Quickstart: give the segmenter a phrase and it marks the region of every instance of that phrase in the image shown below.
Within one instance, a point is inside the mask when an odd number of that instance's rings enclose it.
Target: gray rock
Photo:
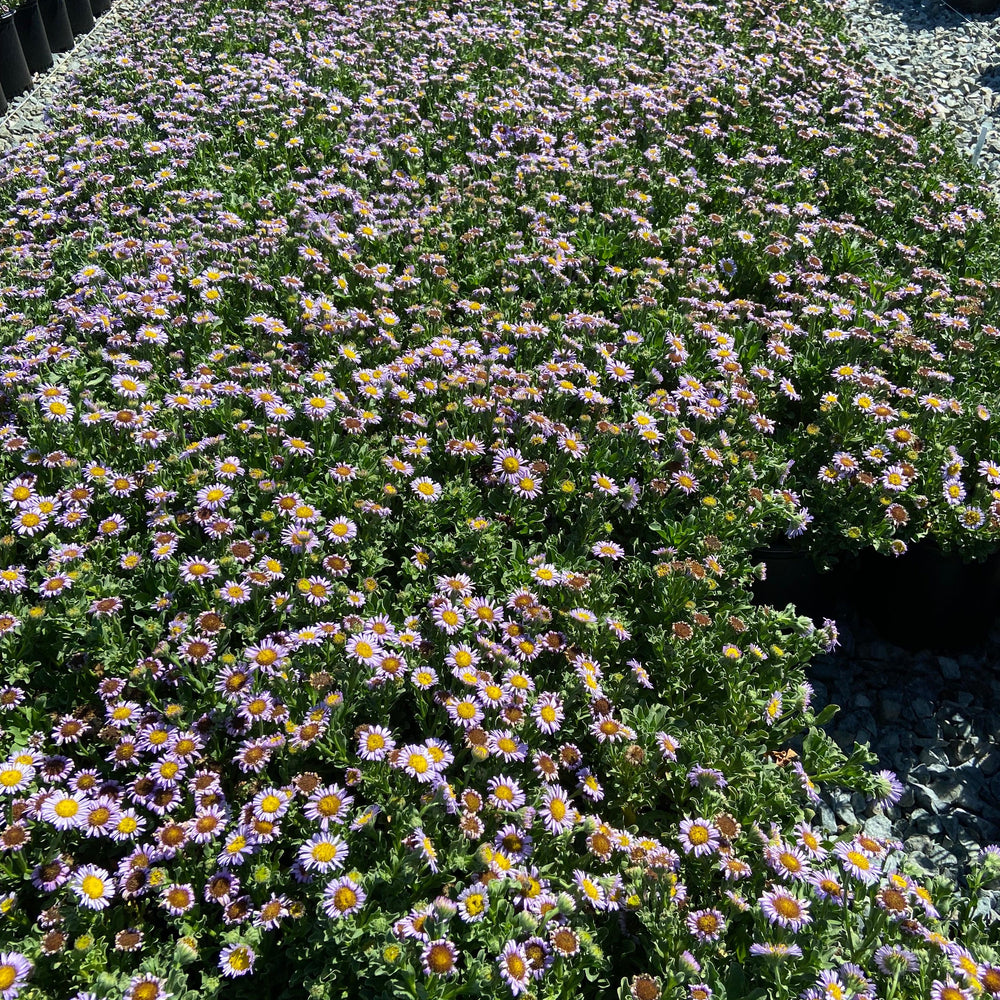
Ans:
[[[884,722],[893,722],[899,719],[903,708],[903,701],[891,692],[883,692],[880,697],[880,707],[881,717]]]
[[[924,808],[917,808],[911,812],[905,831],[908,837],[916,835],[924,836],[941,834],[943,827],[941,819],[936,815]]]
[[[832,789],[829,795],[830,801],[837,818],[847,825],[852,827],[857,825],[858,821],[851,802],[851,795],[842,789]]]
[[[893,824],[887,816],[876,814],[867,819],[864,824],[863,829],[869,835],[881,839],[890,839],[893,835]]]
[[[953,854],[935,842],[932,838],[924,836],[919,836],[906,839],[904,846],[911,860],[931,875],[941,873],[954,878],[959,869],[958,860]]]
[[[948,680],[958,680],[961,676],[961,668],[958,661],[946,656],[939,656],[938,661],[942,676]]]
[[[819,810],[820,823],[823,831],[829,834],[836,834],[838,830],[838,825],[834,811],[831,808],[826,802],[821,802]]]
[[[978,765],[980,772],[985,778],[989,778],[1000,772],[1000,749],[990,746],[978,761]]]
[[[964,764],[973,759],[979,749],[978,741],[971,739],[965,739],[949,745],[947,749],[947,763],[952,766]]]
[[[943,741],[939,740],[921,750],[919,754],[919,761],[923,764],[935,764],[947,766],[949,764],[947,748],[947,744]]]

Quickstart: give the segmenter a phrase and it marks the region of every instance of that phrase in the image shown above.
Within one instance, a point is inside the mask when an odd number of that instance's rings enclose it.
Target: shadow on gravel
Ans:
[[[992,13],[968,13],[961,11],[942,0],[871,0],[869,5],[870,14],[876,16],[880,13],[898,15],[904,23],[909,31],[932,31],[935,27],[954,28],[968,21],[988,27],[1000,23],[1000,10]]]
[[[842,603],[831,609],[841,631],[841,646],[829,655],[818,657],[807,671],[818,705],[837,704],[842,708],[825,730],[847,752],[857,743],[869,743],[883,767],[895,771],[906,788],[902,801],[885,816],[873,812],[861,795],[831,795],[824,822],[844,824],[860,823],[877,835],[898,837],[916,861],[927,869],[959,880],[984,846],[1000,840],[1000,615],[993,620],[988,636],[979,646],[954,656],[925,651],[911,652],[888,641],[854,609]],[[1000,916],[1000,897],[993,904],[994,915]]]

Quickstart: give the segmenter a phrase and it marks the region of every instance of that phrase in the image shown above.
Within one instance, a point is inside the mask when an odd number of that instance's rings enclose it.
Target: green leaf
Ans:
[[[829,704],[813,719],[816,726],[822,726],[832,720],[835,715],[839,712],[841,707],[836,704]]]

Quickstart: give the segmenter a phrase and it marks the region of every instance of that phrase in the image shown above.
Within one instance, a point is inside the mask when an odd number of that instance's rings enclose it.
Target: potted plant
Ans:
[[[0,85],[8,99],[16,97],[32,88],[31,74],[23,52],[14,21],[13,7],[8,2],[0,5]]]
[[[995,617],[1000,586],[1000,555],[995,554],[979,561],[965,560],[955,552],[945,552],[933,539],[925,538],[914,544],[904,556],[895,560],[870,550],[862,555],[859,582],[854,594],[860,612],[875,619],[880,632],[894,644],[914,650],[924,648],[956,650],[972,648],[984,641]]]
[[[74,35],[78,36],[89,33],[93,29],[95,22],[90,0],[66,0],[66,7]]]
[[[1000,9],[1000,0],[955,0],[951,5],[958,11],[964,13],[987,14],[993,13]]]
[[[40,11],[38,0],[24,0],[14,12],[14,21],[28,68],[33,73],[42,72],[53,65],[52,53]]]
[[[74,33],[68,14],[65,0],[38,0],[40,13],[42,18],[50,48],[53,53],[59,53],[71,50],[74,46]]]

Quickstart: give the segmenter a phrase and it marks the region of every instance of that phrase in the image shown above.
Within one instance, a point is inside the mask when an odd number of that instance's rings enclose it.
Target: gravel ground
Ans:
[[[988,176],[1000,184],[1000,14],[963,14],[942,0],[831,0],[832,6],[845,14],[852,39],[868,49],[868,58],[878,70],[909,85],[911,99],[923,104],[956,129],[958,147],[973,155],[984,123],[988,129],[979,160]]]
[[[17,146],[24,141],[33,139],[46,130],[46,110],[67,85],[77,70],[83,67],[94,50],[105,44],[116,28],[125,27],[136,17],[149,0],[115,0],[112,9],[98,17],[92,31],[76,38],[72,51],[53,54],[53,65],[49,70],[33,75],[33,90],[9,101],[9,111],[0,120],[0,153]]]
[[[831,832],[858,824],[874,835],[901,839],[909,855],[928,872],[962,882],[970,861],[987,845],[1000,840],[1000,618],[981,649],[951,657],[925,650],[914,653],[887,642],[853,609],[840,604],[833,615],[839,627],[841,646],[829,655],[818,657],[807,669],[817,705],[836,704],[842,708],[825,730],[848,753],[856,742],[869,743],[883,767],[896,771],[906,790],[899,804],[886,814],[872,811],[861,794],[829,793],[819,815],[823,826]],[[1000,920],[1000,889],[984,893],[982,913],[990,920]]]
[[[900,803],[886,815],[868,812],[862,795],[831,795],[820,817],[830,831],[859,823],[874,834],[897,837],[925,871],[962,881],[968,865],[987,844],[1000,842],[1000,617],[994,624],[987,642],[975,651],[951,656],[924,651],[910,652],[887,641],[853,609],[843,604],[831,613],[840,627],[842,645],[833,654],[819,658],[808,668],[818,704],[836,703],[843,708],[826,730],[844,750],[868,741],[883,767],[895,770],[907,789]],[[955,128],[958,147],[973,156],[985,125],[986,134],[978,159],[992,184],[1000,191],[1000,14],[964,14],[941,0],[830,0],[845,15],[850,36],[866,49],[874,68],[909,85],[909,96]],[[1000,889],[983,894],[983,914],[1000,922]]]

